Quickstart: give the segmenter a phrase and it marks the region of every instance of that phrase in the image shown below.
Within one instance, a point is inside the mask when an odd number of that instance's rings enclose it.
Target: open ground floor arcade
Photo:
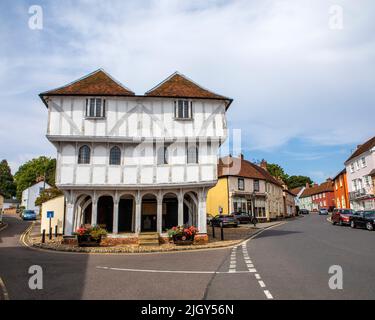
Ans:
[[[66,205],[64,227],[64,236],[71,236],[76,229],[84,225],[99,225],[107,230],[110,238],[124,238],[128,237],[135,238],[142,233],[157,233],[165,238],[167,230],[175,226],[194,226],[198,228],[200,235],[206,235],[207,231],[206,224],[206,197],[208,188],[204,187],[197,188],[159,189],[127,190],[65,190]]]

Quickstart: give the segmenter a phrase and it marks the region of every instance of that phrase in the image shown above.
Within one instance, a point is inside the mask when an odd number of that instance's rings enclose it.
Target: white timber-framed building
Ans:
[[[227,136],[226,111],[233,100],[205,89],[178,72],[173,74],[143,95],[137,95],[101,69],[67,85],[39,94],[48,109],[47,139],[57,148],[56,186],[65,192],[66,208],[64,223],[64,235],[69,236],[82,224],[103,225],[109,232],[111,237],[136,237],[142,232],[156,232],[160,235],[173,226],[186,224],[196,226],[202,238],[206,237],[206,198],[208,190],[217,183],[218,149]]]

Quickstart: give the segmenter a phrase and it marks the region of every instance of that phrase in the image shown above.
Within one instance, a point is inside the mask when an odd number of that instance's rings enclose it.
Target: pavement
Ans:
[[[373,283],[375,279],[375,251],[373,247],[375,232],[345,227],[334,226],[327,222],[327,217],[311,214],[302,218],[262,231],[252,239],[234,247],[200,251],[113,255],[54,252],[31,249],[22,245],[19,240],[22,233],[31,224],[14,217],[4,217],[8,227],[0,232],[0,277],[6,287],[9,299],[185,299],[258,299],[262,300],[287,299],[375,299],[375,287]],[[340,265],[343,271],[343,290],[331,290],[327,284],[331,276],[328,272],[331,265]],[[40,265],[43,271],[43,290],[33,290],[29,288],[28,283],[31,276],[28,272],[31,265]]]

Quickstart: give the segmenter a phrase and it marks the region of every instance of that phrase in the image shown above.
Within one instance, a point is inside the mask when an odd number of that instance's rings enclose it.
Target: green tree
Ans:
[[[306,182],[307,183],[311,185],[313,182],[310,177],[298,175],[299,176],[293,175],[288,178],[286,182],[289,188],[290,189],[306,186]]]
[[[37,206],[41,206],[42,204],[43,203],[50,200],[60,196],[63,195],[63,192],[57,188],[55,187],[51,187],[53,188],[48,188],[42,191],[39,196],[35,201],[35,205]]]
[[[35,183],[44,179],[50,186],[55,186],[55,178],[56,164],[56,160],[43,156],[33,159],[20,166],[18,170],[14,176],[17,186],[17,192],[16,194],[18,199],[21,199],[22,195],[22,191],[29,187]]]
[[[273,176],[277,178],[279,178],[285,182],[286,182],[289,177],[288,174],[285,173],[283,168],[280,165],[271,163],[267,163],[267,171]]]
[[[0,162],[0,193],[2,193],[5,197],[6,198],[10,198],[16,195],[16,185],[14,181],[14,179],[7,161],[5,159]]]

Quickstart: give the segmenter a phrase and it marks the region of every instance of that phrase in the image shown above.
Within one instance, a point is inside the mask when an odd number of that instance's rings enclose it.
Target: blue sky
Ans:
[[[55,156],[55,149],[46,139],[47,111],[37,95],[41,92],[65,84],[99,68],[103,68],[138,94],[142,94],[173,72],[177,70],[213,91],[235,99],[228,113],[228,121],[231,129],[242,129],[242,150],[248,159],[263,159],[281,164],[289,174],[309,175],[318,183],[342,169],[344,161],[355,147],[375,134],[375,94],[375,43],[374,39],[375,3],[370,0],[355,1],[299,0],[282,1],[264,0],[244,1],[85,1],[4,1],[0,1],[0,96],[1,100],[0,137],[2,144],[0,158],[7,158],[14,171],[25,161],[40,155]],[[31,16],[28,12],[31,5],[40,5],[43,10],[43,30],[31,30],[27,22]],[[343,14],[343,28],[332,29],[332,5],[339,5]]]

